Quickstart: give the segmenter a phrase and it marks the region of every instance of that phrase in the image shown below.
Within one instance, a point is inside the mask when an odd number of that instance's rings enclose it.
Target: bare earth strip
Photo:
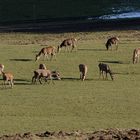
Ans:
[[[133,129],[129,130],[128,130],[111,129],[107,130],[104,130],[87,133],[84,133],[80,131],[70,132],[61,132],[63,131],[57,132],[52,132],[46,131],[45,133],[35,134],[27,133],[21,134],[9,135],[5,135],[1,137],[0,136],[0,140],[44,140],[48,139],[55,140],[73,140],[71,139],[78,140],[139,140],[140,138],[140,130]]]

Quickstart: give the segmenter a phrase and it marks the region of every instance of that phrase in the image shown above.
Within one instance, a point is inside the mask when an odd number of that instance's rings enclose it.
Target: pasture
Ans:
[[[5,134],[10,134],[28,132],[43,132],[47,130],[53,131],[57,131],[61,130],[68,131],[78,130],[89,131],[110,128],[140,128],[140,77],[140,63],[136,64],[132,64],[132,54],[134,48],[140,47],[140,31],[136,30],[121,31],[116,31],[85,32],[70,33],[50,34],[15,33],[0,33],[0,63],[5,64],[5,71],[13,72],[15,79],[15,84],[13,89],[3,89],[2,84],[3,80],[0,80],[0,135]],[[35,56],[43,46],[39,45],[45,43],[51,45],[58,46],[62,40],[69,37],[74,37],[79,39],[77,44],[78,50],[77,52],[67,53],[62,52],[56,55],[57,60],[49,61],[44,61],[40,59],[38,62],[35,62]],[[63,80],[59,81],[54,80],[55,84],[46,84],[40,85],[39,83],[36,85],[31,84],[31,79],[33,75],[33,71],[38,68],[40,63],[45,63],[47,68],[54,70],[58,70]],[[99,75],[98,66],[99,62],[103,62],[109,64],[110,67],[114,74],[114,82],[110,78],[107,80],[99,79]],[[114,35],[118,36],[120,39],[119,46],[117,51],[106,51],[105,44],[107,38]],[[85,63],[88,67],[87,79],[83,82],[79,80],[80,73],[78,67],[80,63]]]

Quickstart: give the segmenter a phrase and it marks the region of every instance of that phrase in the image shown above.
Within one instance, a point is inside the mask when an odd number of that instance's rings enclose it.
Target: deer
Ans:
[[[109,50],[109,48],[110,46],[112,51],[112,45],[114,44],[116,47],[116,51],[118,48],[118,44],[119,38],[117,37],[112,37],[108,39],[105,45],[107,50]]]
[[[111,70],[109,66],[109,65],[103,63],[99,63],[99,66],[98,64],[100,74],[99,79],[102,74],[103,79],[107,79],[108,79],[107,76],[108,72],[109,73],[112,80],[114,80],[114,78]],[[105,74],[105,78],[104,77],[104,72]]]
[[[75,38],[69,38],[64,40],[63,40],[61,44],[59,44],[61,45],[57,47],[57,52],[61,52],[59,51],[63,48],[65,48],[65,52],[67,50],[69,53],[70,49],[69,47],[73,47],[71,49],[71,53],[75,47],[76,51],[77,49],[76,45],[77,39]]]
[[[9,83],[10,87],[13,88],[14,82],[14,77],[12,73],[8,72],[2,72],[2,75],[4,83],[5,88],[6,88],[6,84]]]
[[[133,55],[133,64],[138,63],[139,62],[140,52],[140,48],[136,48],[135,50],[134,48]]]
[[[2,64],[0,64],[0,76],[1,74],[4,82],[5,89],[6,88],[6,84],[9,83],[10,87],[13,88],[14,82],[14,77],[12,73],[8,72],[4,72],[4,65]]]
[[[87,66],[84,64],[79,64],[80,77],[81,80],[84,81],[86,77],[87,73]]]
[[[41,85],[42,83],[41,79],[44,78],[46,83],[49,78],[53,83],[52,79],[53,81],[53,77],[54,78],[58,80],[61,80],[59,72],[49,70],[45,69],[38,69],[34,71],[34,74],[32,78],[32,83],[36,84],[35,83],[38,81],[39,81]]]
[[[51,46],[48,47],[46,47],[42,48],[36,56],[35,61],[39,60],[42,55],[43,55],[45,61],[46,56],[48,61],[49,59],[49,55],[51,55],[50,59],[51,61],[54,56],[56,61],[55,51],[55,47]]]

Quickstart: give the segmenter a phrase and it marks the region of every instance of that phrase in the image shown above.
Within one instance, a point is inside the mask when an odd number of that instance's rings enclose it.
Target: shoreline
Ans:
[[[74,20],[64,21],[43,21],[31,22],[13,23],[1,24],[0,27],[0,32],[22,32],[41,33],[55,33],[74,32],[84,32],[101,31],[117,30],[128,30],[133,29],[131,30],[136,30],[140,29],[140,18],[135,18],[137,19],[127,19],[109,20],[90,20],[92,21],[84,20],[86,21],[81,20],[77,20],[73,21]]]

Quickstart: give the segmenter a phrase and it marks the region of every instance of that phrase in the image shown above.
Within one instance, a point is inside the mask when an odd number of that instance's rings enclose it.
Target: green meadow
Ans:
[[[136,64],[132,64],[132,56],[134,48],[140,47],[140,30],[129,30],[127,31],[120,30],[116,31],[104,31],[68,33],[53,34],[29,33],[0,33],[0,63],[5,64],[5,71],[14,73],[15,83],[13,89],[7,88],[3,88],[3,84],[2,77],[0,77],[0,135],[5,134],[11,134],[29,132],[37,133],[35,132],[54,131],[58,131],[62,130],[66,131],[81,130],[85,132],[109,128],[140,128],[140,63]],[[67,53],[62,50],[60,54],[56,54],[57,60],[48,61],[40,59],[38,62],[35,62],[35,56],[43,46],[40,45],[43,44],[52,45],[57,47],[63,39],[68,38],[69,37],[74,37],[78,39],[77,46],[78,48],[78,52]],[[30,82],[33,75],[33,71],[38,68],[40,63],[44,63],[48,69],[57,70],[61,73],[62,80],[60,81],[55,80],[54,83],[40,85],[39,83],[34,85]],[[98,66],[99,62],[108,63],[114,74],[114,80],[113,82],[108,75],[108,80],[99,79],[99,73]],[[107,38],[117,35],[120,38],[118,51],[106,51],[105,44]],[[83,82],[79,80],[79,71],[78,66],[81,62],[88,66],[88,71],[86,80]]]

